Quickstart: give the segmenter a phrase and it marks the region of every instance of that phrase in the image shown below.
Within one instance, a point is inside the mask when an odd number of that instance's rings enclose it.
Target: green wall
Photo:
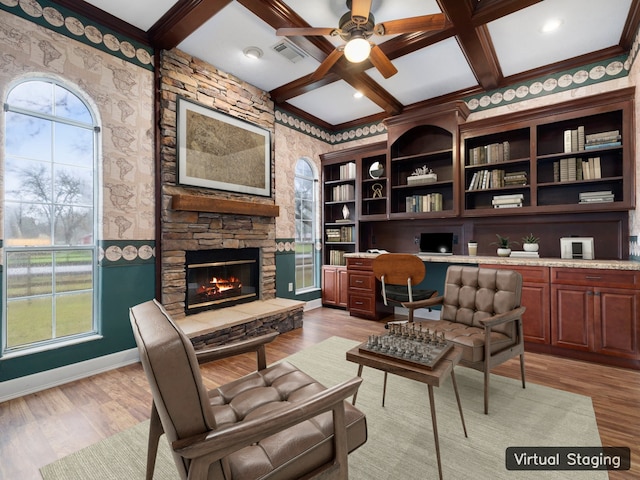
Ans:
[[[5,381],[92,359],[136,347],[130,326],[128,312],[129,307],[154,298],[155,294],[155,272],[154,257],[145,261],[119,263],[114,261],[112,265],[100,265],[97,270],[100,296],[99,314],[102,338],[72,345],[56,347],[45,351],[4,359],[0,358],[0,381]]]
[[[303,301],[309,301],[321,298],[320,281],[320,273],[318,268],[316,283],[319,289],[296,295],[295,274],[295,243],[294,239],[287,238],[275,239],[278,246],[276,253],[276,297],[285,298]],[[321,257],[320,252],[316,250],[316,264],[321,265]],[[292,292],[288,290],[289,282],[295,286]]]

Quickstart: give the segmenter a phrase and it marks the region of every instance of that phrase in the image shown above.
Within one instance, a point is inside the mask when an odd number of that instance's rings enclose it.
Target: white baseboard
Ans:
[[[0,382],[0,403],[9,400],[57,386],[134,363],[139,362],[139,356],[137,348],[131,349],[66,366],[11,380]]]
[[[306,311],[322,307],[322,299],[321,298],[317,299],[316,299],[309,301],[308,300],[305,304],[304,311]]]

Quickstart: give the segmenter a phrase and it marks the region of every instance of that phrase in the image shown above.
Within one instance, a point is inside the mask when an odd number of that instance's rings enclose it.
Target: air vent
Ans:
[[[292,63],[296,63],[306,57],[304,53],[290,42],[286,40],[282,40],[271,48],[284,57]]]

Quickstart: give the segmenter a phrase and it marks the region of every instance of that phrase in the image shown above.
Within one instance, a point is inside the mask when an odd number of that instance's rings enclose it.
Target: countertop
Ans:
[[[640,262],[620,260],[585,260],[553,258],[522,258],[491,256],[446,255],[431,255],[416,253],[411,253],[417,256],[425,262],[442,263],[455,263],[509,265],[555,267],[580,268],[606,269],[615,270],[631,270],[640,271]],[[345,258],[374,258],[380,254],[374,253],[359,252],[361,253],[349,253],[345,254]]]

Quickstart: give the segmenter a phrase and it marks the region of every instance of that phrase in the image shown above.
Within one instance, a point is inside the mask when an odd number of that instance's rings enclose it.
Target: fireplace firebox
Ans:
[[[206,310],[226,307],[259,299],[259,275],[260,253],[259,248],[245,248],[243,249],[221,249],[190,251],[186,252],[187,292],[185,310],[186,314],[191,314]]]

